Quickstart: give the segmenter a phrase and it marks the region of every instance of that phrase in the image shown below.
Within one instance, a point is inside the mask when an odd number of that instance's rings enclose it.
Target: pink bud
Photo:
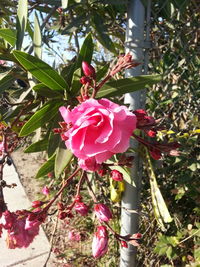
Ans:
[[[89,210],[89,207],[85,204],[82,202],[77,202],[74,207],[74,208],[76,211],[77,212],[81,214],[83,216],[87,215]]]
[[[94,67],[85,61],[83,61],[82,64],[82,68],[85,75],[85,76],[89,76],[93,78],[95,78],[95,76],[96,76]]]
[[[123,174],[120,172],[116,170],[112,170],[111,173],[111,178],[116,181],[123,181]]]
[[[42,193],[47,196],[48,194],[49,196],[50,191],[48,187],[46,186],[44,186],[42,190]]]
[[[128,246],[127,242],[122,240],[121,242],[121,246],[125,248],[128,248]]]
[[[104,204],[96,204],[94,207],[95,214],[99,220],[101,222],[105,222],[109,221],[112,217],[112,214],[109,208]]]
[[[44,203],[45,202],[41,201],[37,200],[38,201],[33,201],[31,204],[32,207],[35,208],[41,207]]]
[[[99,258],[105,254],[107,252],[108,248],[108,234],[105,226],[98,226],[97,230],[94,234],[92,245],[92,253],[94,258]]]
[[[85,84],[89,83],[90,84],[91,83],[91,79],[89,77],[85,76],[83,76],[82,78],[81,76],[80,82],[81,84]]]

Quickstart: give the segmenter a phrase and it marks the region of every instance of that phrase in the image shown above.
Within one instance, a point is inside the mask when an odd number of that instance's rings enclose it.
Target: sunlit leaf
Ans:
[[[58,74],[53,68],[43,61],[35,57],[23,52],[18,51],[14,51],[13,53],[16,58],[22,66],[41,82],[51,89],[54,90],[59,90],[63,91],[64,90],[68,90],[68,86],[63,77]]]
[[[0,37],[1,37],[5,40],[12,46],[14,47],[16,42],[16,31],[9,29],[0,29]]]
[[[16,48],[17,50],[21,50],[22,45],[26,28],[27,21],[28,9],[28,1],[26,0],[20,0],[18,1],[17,18],[17,25],[16,23],[17,35]]]
[[[135,91],[143,89],[152,85],[159,82],[162,78],[162,76],[160,75],[146,75],[142,76],[138,76],[131,78],[126,78],[113,81],[111,81],[102,86],[102,88],[98,91],[97,96],[97,98],[108,97],[114,96],[118,96],[122,95],[126,93],[130,93]]]
[[[58,112],[58,108],[64,103],[62,102],[58,102],[52,101],[50,102],[44,106],[39,110],[25,123],[20,132],[20,136],[25,136],[31,133],[40,127],[41,127],[53,118]]]

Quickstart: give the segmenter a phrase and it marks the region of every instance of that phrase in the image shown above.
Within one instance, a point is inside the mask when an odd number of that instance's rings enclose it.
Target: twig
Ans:
[[[58,220],[59,220],[58,216],[56,216],[56,220],[53,231],[52,236],[51,234],[50,247],[49,252],[46,260],[44,265],[42,266],[45,267],[46,267],[51,255],[52,250],[53,246],[55,233],[57,229],[58,224]]]

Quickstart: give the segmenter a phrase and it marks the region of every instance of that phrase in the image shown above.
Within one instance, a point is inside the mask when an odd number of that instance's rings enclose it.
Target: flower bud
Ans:
[[[108,249],[108,234],[105,226],[99,226],[97,229],[97,233],[96,231],[93,238],[92,247],[92,253],[94,258],[99,258],[104,255],[107,251]]]
[[[82,198],[81,195],[76,195],[75,198],[75,202],[81,202]]]
[[[84,76],[80,78],[80,82],[81,84],[85,84],[89,83],[90,84],[91,83],[91,79],[89,77],[85,76]]]
[[[44,203],[45,202],[41,201],[37,200],[38,201],[33,201],[31,204],[32,207],[35,208],[41,207]]]
[[[67,216],[68,218],[68,213],[63,211],[61,211],[60,213],[59,211],[58,218],[62,220],[66,218]]]
[[[105,222],[109,221],[112,217],[112,214],[109,208],[104,204],[96,204],[94,207],[95,214],[99,220],[101,222]]]
[[[89,210],[89,207],[85,204],[82,202],[77,202],[74,207],[74,208],[76,211],[77,212],[81,214],[83,216],[87,215]]]
[[[83,61],[82,64],[82,68],[85,75],[85,76],[89,76],[93,78],[95,78],[96,75],[94,67],[85,61]]]
[[[128,248],[128,245],[126,241],[121,240],[121,246],[125,248]]]
[[[116,181],[123,181],[123,174],[120,172],[116,170],[112,170],[111,173],[111,178]]]

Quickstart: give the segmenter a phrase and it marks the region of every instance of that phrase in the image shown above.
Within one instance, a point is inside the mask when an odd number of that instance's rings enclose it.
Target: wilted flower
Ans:
[[[3,213],[1,218],[0,219],[0,224],[3,229],[7,230],[7,242],[8,248],[12,249],[25,247],[25,248],[29,246],[32,242],[35,236],[38,235],[39,231],[39,225],[45,220],[46,216],[46,214],[40,214],[32,213],[28,211],[24,210],[21,211],[11,212],[7,210]]]
[[[112,217],[112,214],[109,208],[104,204],[96,204],[94,207],[95,214],[99,220],[101,222],[105,222],[109,221]]]
[[[92,245],[92,253],[94,258],[99,258],[105,254],[107,252],[108,248],[108,234],[105,226],[98,226],[97,230],[94,234]]]

